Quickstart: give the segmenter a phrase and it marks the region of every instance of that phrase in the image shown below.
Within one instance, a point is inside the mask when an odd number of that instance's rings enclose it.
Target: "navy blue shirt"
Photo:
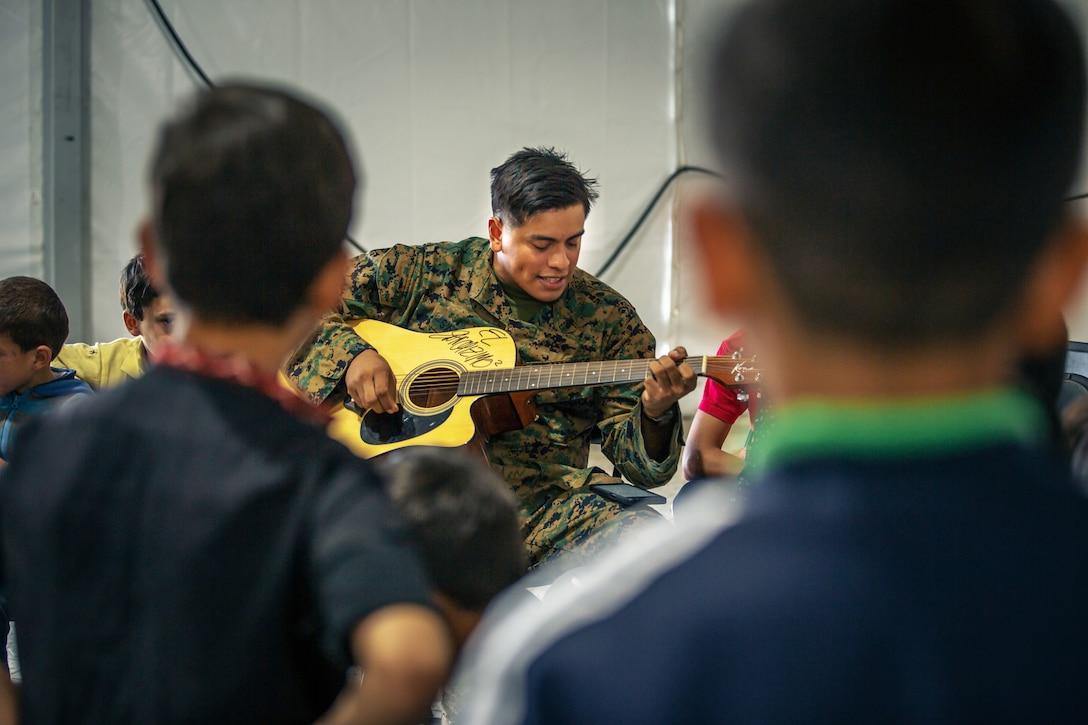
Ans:
[[[158,365],[145,376],[75,407],[68,416],[28,421],[12,461],[0,480],[0,550],[13,621],[17,622],[22,673],[21,715],[31,723],[311,723],[327,708],[345,680],[350,630],[369,613],[394,602],[428,603],[423,573],[403,536],[399,519],[367,464],[254,388]]]
[[[709,502],[704,523],[654,537],[579,575],[581,591],[547,593],[541,615],[493,623],[472,657],[465,686],[477,689],[465,722],[526,723],[912,722],[1085,721],[1088,712],[1088,503],[1069,482],[1067,470],[1038,440],[1040,413],[1012,392],[925,405],[847,409],[816,404],[808,413],[781,408],[775,440],[767,439],[764,481],[753,487],[749,508],[737,524],[715,523]]]

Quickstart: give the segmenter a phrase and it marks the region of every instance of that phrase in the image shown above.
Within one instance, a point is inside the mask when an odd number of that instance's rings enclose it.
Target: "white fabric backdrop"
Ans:
[[[697,113],[706,33],[715,18],[735,0],[234,0],[163,0],[163,7],[194,55],[213,78],[253,77],[289,83],[335,107],[360,154],[366,182],[352,234],[367,247],[483,235],[488,214],[488,170],[521,145],[555,144],[602,182],[602,200],[590,217],[582,266],[595,272],[668,174],[679,164],[711,164]],[[119,270],[134,251],[133,230],[145,209],[144,166],[156,123],[198,85],[179,62],[143,0],[93,0],[91,15],[91,258],[89,300],[64,300],[71,307],[86,303],[92,313],[88,341],[122,335],[116,288]],[[42,273],[41,173],[41,0],[0,0],[0,275]],[[663,347],[684,343],[692,353],[710,352],[735,323],[708,319],[701,307],[697,266],[675,220],[696,184],[687,179],[674,187],[622,258],[604,277],[634,302]],[[1088,339],[1088,293],[1070,312],[1073,338]],[[1088,0],[1069,0],[1083,27]],[[1074,191],[1088,190],[1083,177]]]
[[[332,105],[342,117],[362,160],[366,182],[352,236],[369,248],[397,242],[415,243],[484,234],[489,213],[488,172],[514,150],[524,145],[552,145],[567,151],[578,165],[600,179],[603,196],[589,219],[582,267],[595,271],[675,164],[671,0],[477,0],[439,3],[422,0],[358,0],[335,2],[168,0],[162,5],[189,49],[212,78],[251,77],[287,82]],[[92,42],[92,107],[93,331],[99,338],[122,333],[115,298],[117,271],[132,252],[132,230],[144,210],[144,164],[155,124],[195,83],[173,54],[142,0],[103,0],[94,4]],[[657,299],[666,279],[671,248],[670,217],[667,203],[608,278],[644,312],[651,329],[667,339],[666,308]]]
[[[38,277],[42,276],[41,141],[41,7],[37,0],[0,0],[0,96],[3,100],[0,104],[0,276],[27,275]]]

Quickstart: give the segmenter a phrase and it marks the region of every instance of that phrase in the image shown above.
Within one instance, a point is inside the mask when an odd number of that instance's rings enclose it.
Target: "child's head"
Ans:
[[[68,335],[69,323],[64,305],[53,289],[43,281],[25,276],[15,276],[0,280],[0,394],[24,391],[39,376],[48,371],[50,362],[59,352]]]
[[[143,254],[137,254],[127,263],[122,272],[120,282],[120,300],[125,325],[130,334],[141,337],[146,348],[152,348],[162,339],[170,337],[174,320],[174,310],[169,297],[161,294],[151,281],[145,266]]]
[[[789,312],[807,329],[891,350],[972,339],[1015,311],[1034,263],[1063,221],[1063,199],[1077,170],[1084,117],[1085,83],[1081,45],[1074,27],[1057,3],[1037,0],[892,0],[770,0],[747,3],[732,17],[715,50],[708,96],[711,132],[727,176],[729,193],[780,287]]]
[[[201,92],[183,111],[161,128],[151,164],[154,244],[166,283],[176,302],[203,320],[221,323],[282,326],[306,301],[312,282],[336,255],[342,255],[342,244],[352,212],[356,176],[344,139],[326,113],[290,94],[274,88],[232,84]]]
[[[440,605],[453,625],[457,636],[462,641],[491,600],[526,572],[527,559],[516,502],[512,493],[503,481],[486,465],[456,450],[412,446],[376,459],[387,480],[387,490],[396,507],[405,518]],[[459,632],[459,623],[468,624]]]

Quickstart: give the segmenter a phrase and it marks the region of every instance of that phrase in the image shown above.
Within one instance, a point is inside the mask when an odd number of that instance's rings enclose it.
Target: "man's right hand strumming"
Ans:
[[[357,405],[364,409],[368,409],[381,413],[393,413],[398,411],[397,398],[397,386],[394,374],[387,361],[375,349],[368,349],[356,356],[349,366],[344,378],[348,394]]]

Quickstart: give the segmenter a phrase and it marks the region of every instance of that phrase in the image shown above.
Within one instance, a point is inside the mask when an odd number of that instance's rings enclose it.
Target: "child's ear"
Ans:
[[[309,301],[321,314],[334,309],[339,305],[344,296],[344,291],[349,265],[349,257],[342,251],[328,261],[311,284],[309,292]]]
[[[1054,347],[1055,330],[1059,328],[1065,306],[1073,299],[1083,279],[1088,262],[1088,223],[1078,218],[1066,217],[1033,266],[1025,288],[1018,329],[1022,344],[1029,353],[1044,353]]]
[[[123,321],[128,332],[133,336],[140,336],[139,322],[131,312],[125,310],[123,313]]]
[[[703,276],[708,305],[715,314],[726,317],[745,312],[750,308],[756,289],[758,254],[753,246],[750,228],[738,210],[715,199],[708,198],[698,203],[691,214],[691,229]]]
[[[34,354],[33,365],[34,370],[40,370],[50,366],[53,358],[51,347],[44,345],[38,345],[33,351]]]

